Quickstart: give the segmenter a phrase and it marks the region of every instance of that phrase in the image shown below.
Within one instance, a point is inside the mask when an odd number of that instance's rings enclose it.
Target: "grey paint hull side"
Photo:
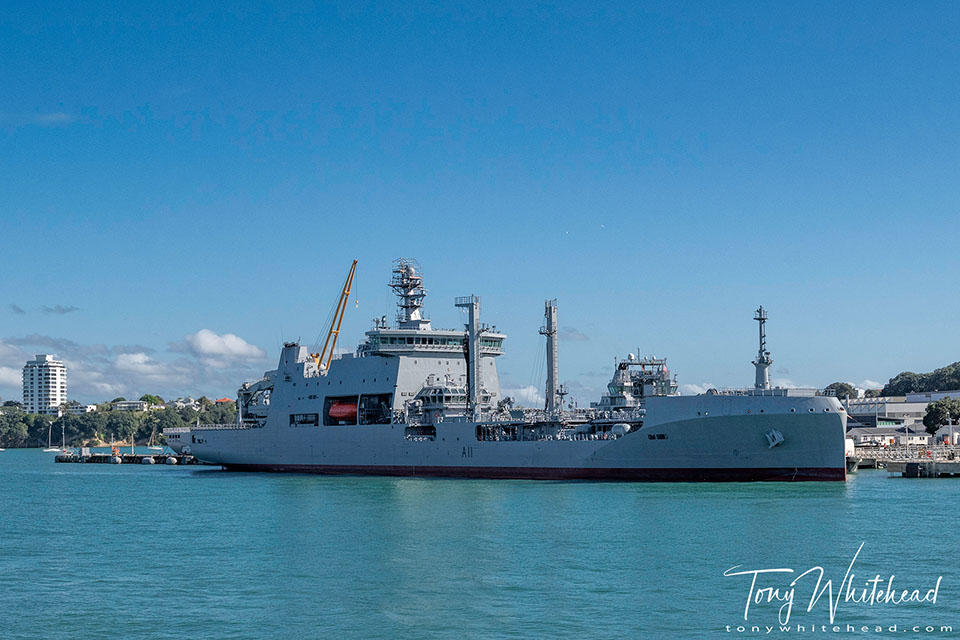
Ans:
[[[660,469],[644,468],[586,468],[472,467],[460,466],[456,467],[300,465],[223,465],[226,470],[320,474],[325,475],[355,475],[495,479],[564,480],[623,481],[652,482],[732,482],[757,481],[845,481],[844,470],[835,468],[727,468],[720,469],[698,468],[679,469],[673,468]]]
[[[840,413],[812,413],[802,414],[764,414],[703,416],[650,424],[616,440],[477,441],[474,423],[438,424],[436,441],[412,441],[404,438],[404,425],[301,427],[200,431],[183,441],[200,459],[238,469],[265,469],[343,473],[371,473],[387,475],[447,475],[451,476],[658,479],[671,479],[670,470],[677,479],[761,479],[766,476],[781,478],[790,475],[814,479],[845,479],[844,441],[845,421]],[[785,437],[783,443],[771,448],[765,434],[775,429]],[[649,439],[649,434],[667,436],[662,439]]]

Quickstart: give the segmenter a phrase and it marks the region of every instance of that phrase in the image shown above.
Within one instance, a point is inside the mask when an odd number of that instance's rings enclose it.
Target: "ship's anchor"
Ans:
[[[768,448],[772,448],[784,442],[784,437],[782,433],[777,430],[772,430],[764,435],[765,436],[769,444]]]

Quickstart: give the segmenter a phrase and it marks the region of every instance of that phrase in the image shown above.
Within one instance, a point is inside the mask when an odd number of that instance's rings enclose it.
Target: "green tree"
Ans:
[[[197,411],[189,407],[184,407],[175,411],[179,414],[181,419],[186,425],[195,424],[197,419],[198,413]]]
[[[832,383],[825,388],[826,391],[833,391],[835,396],[839,398],[844,398],[847,396],[856,397],[856,392],[853,386],[845,382],[838,381]]]
[[[110,401],[111,404],[115,403],[120,402],[126,401],[126,398],[121,396],[122,397],[117,397]]]
[[[168,408],[163,410],[151,412],[144,427],[149,427],[150,435],[157,441],[163,441],[163,430],[175,427],[189,426],[181,418],[180,412],[173,408]]]
[[[200,413],[200,422],[207,424],[231,424],[235,422],[237,413],[234,402],[229,404],[215,405],[210,407]]]
[[[164,402],[162,398],[156,395],[149,394],[145,394],[138,399],[141,401],[146,402],[150,405],[156,406],[160,406],[164,404]]]
[[[908,371],[900,373],[889,381],[882,391],[883,396],[894,396],[912,393],[960,389],[960,361],[938,369],[930,373],[916,373]]]
[[[108,414],[106,426],[107,430],[110,435],[119,440],[131,440],[135,438],[138,428],[138,421],[132,412],[122,411],[115,411]]]
[[[935,434],[938,429],[946,425],[950,422],[954,422],[960,419],[960,400],[950,397],[946,397],[931,403],[927,407],[926,413],[923,419],[923,423],[928,433]]]
[[[28,445],[28,428],[24,421],[22,412],[11,412],[0,413],[0,447],[22,447]]]
[[[28,430],[28,441],[32,446],[47,447],[48,434],[53,417],[46,415],[24,413],[21,418]]]

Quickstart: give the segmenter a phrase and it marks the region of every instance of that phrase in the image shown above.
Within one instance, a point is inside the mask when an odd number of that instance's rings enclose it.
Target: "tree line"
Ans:
[[[885,386],[878,391],[870,390],[866,392],[867,397],[876,396],[901,396],[912,393],[922,393],[960,389],[960,362],[956,362],[927,373],[917,373],[910,371],[904,371],[891,378]],[[835,392],[837,396],[842,398],[848,394],[854,396],[854,387],[846,382],[835,382],[825,387]]]
[[[122,411],[112,410],[109,404],[100,405],[97,411],[77,415],[65,414],[60,417],[26,413],[15,402],[3,407],[0,416],[0,447],[8,448],[21,447],[46,447],[51,432],[53,445],[60,445],[62,432],[68,447],[93,446],[115,442],[158,443],[163,444],[162,429],[189,426],[197,423],[198,419],[202,423],[234,423],[236,419],[235,402],[218,405],[206,398],[200,398],[200,411],[187,407],[180,409],[171,408],[143,411]]]
[[[960,362],[956,362],[928,373],[916,373],[909,371],[902,372],[890,380],[883,388],[881,394],[885,396],[894,396],[905,395],[909,393],[921,393],[939,391],[955,390],[960,389]]]

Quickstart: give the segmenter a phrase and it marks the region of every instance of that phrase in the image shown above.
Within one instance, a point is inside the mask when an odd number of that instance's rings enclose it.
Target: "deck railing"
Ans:
[[[174,427],[162,429],[164,434],[170,434],[185,433],[209,430],[240,430],[253,428],[248,424],[226,423],[220,423],[218,424],[200,424],[187,427]]]

